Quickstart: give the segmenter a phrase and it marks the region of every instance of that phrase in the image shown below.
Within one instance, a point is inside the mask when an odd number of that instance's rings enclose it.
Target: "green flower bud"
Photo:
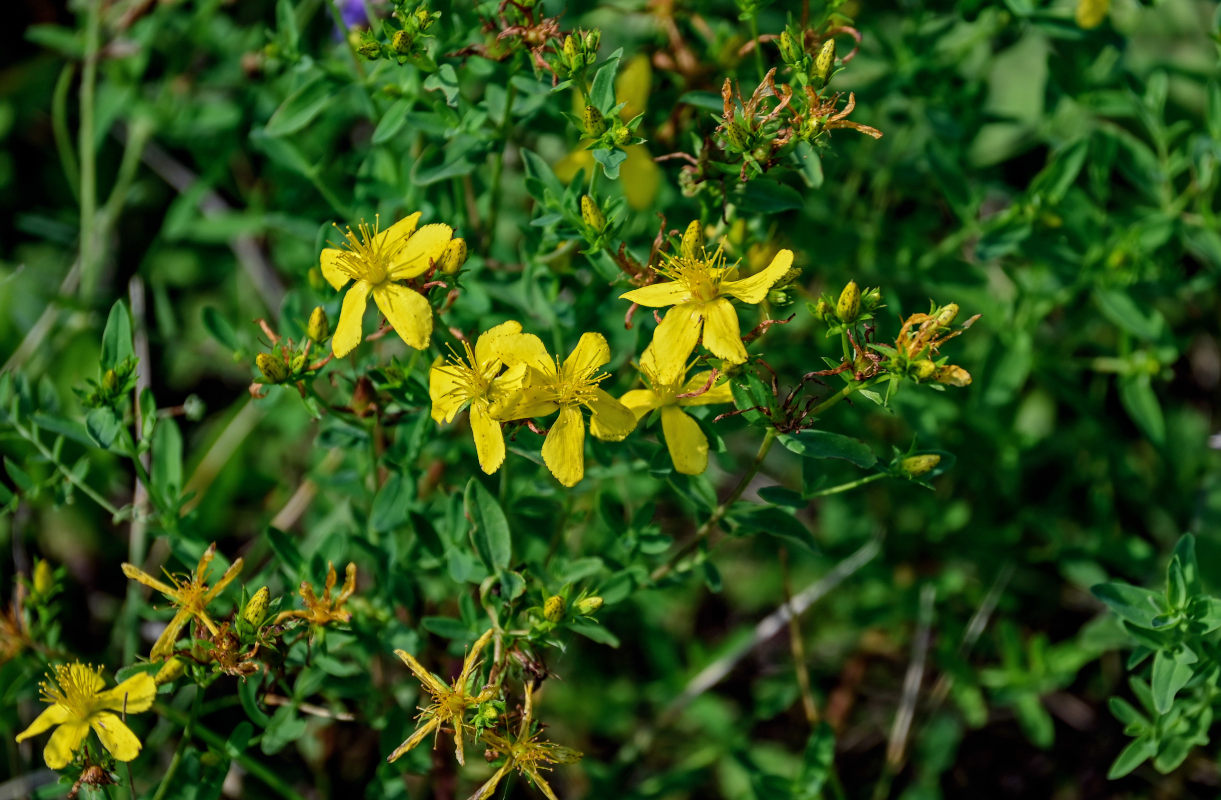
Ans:
[[[439,262],[441,272],[452,275],[458,272],[464,264],[467,258],[467,245],[463,238],[457,237],[448,242]]]
[[[402,55],[408,55],[412,50],[413,42],[413,38],[411,34],[404,30],[399,30],[394,33],[391,39],[391,46],[395,53]]]
[[[913,366],[914,374],[917,381],[924,381],[934,376],[937,371],[935,363],[930,359],[925,358],[915,362]]]
[[[582,131],[587,138],[595,139],[601,136],[606,130],[606,123],[603,116],[597,107],[587,104],[584,108],[582,119]]]
[[[36,596],[45,598],[50,595],[54,587],[53,571],[49,563],[44,559],[38,559],[35,564],[32,577],[32,585],[33,591]]]
[[[544,604],[544,616],[547,621],[554,623],[558,623],[563,619],[566,609],[566,604],[564,599],[558,595],[554,595],[547,598]]]
[[[594,614],[603,606],[604,602],[603,598],[599,596],[591,596],[578,601],[575,606],[576,612],[581,615],[586,616]]]
[[[934,315],[934,317],[939,327],[949,327],[957,316],[959,312],[959,308],[957,304],[952,303],[940,308]]]
[[[881,294],[879,286],[868,289],[863,293],[861,299],[862,307],[866,312],[871,312],[877,309],[881,304]]]
[[[112,394],[118,389],[120,381],[116,372],[114,369],[107,369],[104,373],[102,378],[101,385],[102,389],[108,394]]]
[[[834,38],[830,38],[823,43],[815,61],[815,76],[823,87],[829,82],[834,67],[836,56],[836,46]]]
[[[260,626],[266,617],[270,594],[267,586],[263,586],[248,600],[242,612],[242,618],[251,625],[256,628]]]
[[[259,353],[256,357],[256,364],[266,382],[272,384],[278,384],[287,380],[289,373],[286,365],[283,359],[275,357],[267,353]]]
[[[825,322],[829,320],[833,310],[830,304],[823,298],[819,298],[814,307],[814,314],[821,320]]]
[[[918,477],[929,472],[937,466],[941,460],[941,456],[936,454],[920,454],[904,458],[900,463],[899,467],[902,472],[911,477]]]
[[[804,51],[802,47],[789,31],[785,30],[780,34],[778,45],[782,60],[787,64],[791,66],[797,65],[804,56]]]
[[[565,65],[571,70],[575,70],[579,62],[583,62],[583,59],[578,49],[577,43],[571,35],[567,35],[564,39],[561,50]]]
[[[587,56],[590,57],[589,63],[593,63],[596,59],[596,53],[599,47],[601,34],[599,29],[593,29],[585,33],[583,43],[584,48],[587,52]]]
[[[684,259],[693,260],[699,258],[704,251],[705,245],[702,226],[698,220],[693,220],[687,227],[683,234],[681,242],[681,255]]]
[[[737,116],[735,119],[726,125],[726,132],[731,151],[738,152],[747,152],[750,148],[751,134],[749,129]]]
[[[434,23],[434,17],[428,10],[426,5],[420,5],[415,12],[415,18],[417,26],[420,31],[425,31]]]
[[[861,294],[858,286],[854,281],[850,281],[843,289],[838,299],[836,307],[836,314],[842,323],[849,324],[855,322],[859,316],[861,307]]]
[[[307,327],[307,337],[316,344],[321,344],[329,337],[329,321],[325,311],[321,306],[317,306],[311,313]]]
[[[617,146],[626,146],[632,139],[632,133],[629,128],[621,124],[617,124],[612,131],[612,139]]]
[[[583,195],[581,199],[581,213],[583,222],[594,231],[600,233],[606,228],[606,221],[602,211],[594,200],[588,195]]]
[[[383,49],[381,43],[371,36],[367,35],[362,37],[356,49],[359,54],[365,58],[371,60],[375,60],[381,57]]]

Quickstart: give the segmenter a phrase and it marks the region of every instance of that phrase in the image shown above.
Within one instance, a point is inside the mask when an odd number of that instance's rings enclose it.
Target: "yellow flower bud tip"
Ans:
[[[562,45],[562,52],[566,62],[571,67],[575,65],[580,57],[576,43],[572,36],[568,34],[565,38]]]
[[[935,379],[937,383],[962,388],[971,384],[972,378],[969,372],[961,367],[954,365],[946,365],[936,370]]]
[[[108,393],[112,393],[118,388],[119,382],[118,375],[114,369],[107,369],[103,375],[101,384],[104,391]]]
[[[325,311],[322,306],[317,306],[311,313],[308,323],[307,330],[307,337],[316,344],[322,344],[329,337],[329,320]]]
[[[588,616],[594,614],[603,606],[604,602],[600,596],[591,596],[578,601],[575,607],[577,613],[584,616]]]
[[[463,238],[456,237],[447,244],[439,262],[439,268],[443,273],[452,275],[458,272],[466,261],[468,253],[466,242]]]
[[[242,612],[243,619],[256,628],[263,622],[266,616],[270,595],[268,587],[263,586],[250,597]]]
[[[699,258],[705,247],[705,242],[702,227],[698,220],[693,220],[687,227],[683,234],[681,242],[681,255],[683,259],[693,260]]]
[[[937,370],[935,363],[930,359],[925,358],[914,363],[914,372],[915,376],[918,381],[923,381],[933,377]]]
[[[53,569],[45,559],[38,559],[33,570],[32,581],[32,587],[35,595],[42,597],[49,595],[52,591],[54,587]]]
[[[941,460],[941,456],[937,454],[920,454],[904,458],[900,463],[899,467],[902,472],[911,477],[918,477],[928,473],[938,465]]]
[[[288,368],[283,359],[267,353],[259,353],[256,357],[256,364],[266,383],[277,384],[284,382],[289,376]]]
[[[600,232],[604,230],[606,226],[606,218],[594,199],[588,195],[583,195],[580,202],[582,219],[586,225],[596,232]]]
[[[547,598],[543,607],[545,619],[550,622],[557,623],[563,619],[566,609],[566,603],[563,597],[558,595],[554,595]]]
[[[185,670],[185,661],[176,657],[172,657],[163,664],[154,677],[154,683],[159,686],[171,683],[184,674]]]
[[[859,317],[861,305],[861,294],[858,286],[854,281],[850,281],[843,289],[838,299],[836,307],[836,313],[842,323],[851,324]]]
[[[824,85],[827,83],[833,70],[836,57],[836,46],[834,38],[830,38],[824,42],[815,61],[815,74],[819,81]]]

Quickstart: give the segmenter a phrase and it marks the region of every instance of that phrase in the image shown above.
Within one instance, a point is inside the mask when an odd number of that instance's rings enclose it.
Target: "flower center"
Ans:
[[[491,380],[499,370],[499,364],[494,363],[483,369],[477,363],[471,345],[466,341],[462,343],[465,353],[465,360],[451,347],[448,362],[441,368],[455,380],[455,386],[447,395],[460,395],[464,401],[486,396],[490,390]]]
[[[691,298],[689,302],[708,302],[719,296],[719,285],[726,271],[722,247],[710,254],[705,249],[699,256],[691,258],[663,255],[664,263],[658,266],[657,271],[671,280],[679,282],[688,292]]]
[[[407,242],[407,238],[400,238],[396,241],[389,241],[389,237],[379,234],[379,222],[376,216],[371,226],[362,219],[355,232],[349,227],[344,230],[344,241],[341,245],[340,266],[352,279],[367,281],[375,287],[388,281],[390,267]]]
[[[58,686],[54,687],[48,682],[42,683],[42,693],[47,702],[64,706],[71,712],[74,718],[85,720],[93,713],[97,687],[100,683],[100,669],[76,663],[56,667],[54,679]]]
[[[577,368],[570,372],[564,369],[558,356],[556,362],[555,402],[562,406],[582,404],[590,405],[596,397],[595,390],[600,382],[608,377],[607,373],[599,372],[597,367]]]

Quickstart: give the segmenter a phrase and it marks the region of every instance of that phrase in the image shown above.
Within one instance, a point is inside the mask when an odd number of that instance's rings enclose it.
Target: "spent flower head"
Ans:
[[[337,573],[332,562],[328,562],[328,570],[326,580],[320,598],[315,592],[312,586],[306,581],[302,581],[299,588],[299,593],[305,605],[304,609],[280,612],[275,619],[274,624],[279,624],[294,618],[305,620],[312,625],[322,625],[332,622],[349,622],[351,614],[344,606],[355,590],[357,567],[353,561],[348,564],[345,571],[345,580],[339,593],[332,598],[332,593],[337,582]]]
[[[503,735],[490,731],[483,733],[481,737],[489,746],[487,754],[490,759],[503,758],[504,762],[494,774],[471,796],[470,800],[485,800],[491,797],[499,784],[508,773],[515,770],[529,780],[548,800],[559,800],[542,774],[550,771],[553,765],[572,763],[583,757],[579,751],[542,739],[542,730],[536,727],[533,718],[533,683],[528,683],[525,688],[525,703],[521,721],[517,733]]]

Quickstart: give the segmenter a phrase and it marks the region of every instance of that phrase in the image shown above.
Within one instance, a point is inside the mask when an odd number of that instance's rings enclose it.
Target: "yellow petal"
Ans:
[[[659,168],[644,144],[628,145],[625,149],[627,157],[621,168],[620,179],[629,208],[639,211],[649,208],[652,204],[660,184],[661,176]]]
[[[547,416],[555,412],[559,407],[555,400],[554,390],[544,387],[527,387],[494,404],[490,409],[490,414],[497,419],[506,421]]]
[[[470,411],[470,421],[478,458],[481,467],[486,474],[493,474],[503,463],[505,456],[505,445],[500,424],[490,417],[486,401],[472,403]]]
[[[608,441],[620,441],[634,430],[637,419],[633,412],[625,405],[601,389],[595,389],[595,401],[589,406],[592,412],[590,431],[597,438]]]
[[[386,283],[373,290],[374,302],[403,340],[412,348],[419,350],[427,349],[433,328],[433,312],[428,300],[418,292],[398,284]]]
[[[47,708],[23,731],[16,736],[16,742],[20,742],[44,732],[54,726],[63,724],[71,718],[71,713],[65,706],[54,704]]]
[[[498,785],[510,770],[514,763],[511,759],[507,761],[494,773],[492,777],[481,786],[468,800],[487,800],[492,797]]]
[[[103,712],[98,714],[93,718],[92,727],[104,746],[119,761],[128,762],[133,760],[140,752],[141,744],[137,737],[117,715],[111,713]]]
[[[438,718],[434,717],[420,727],[406,740],[389,755],[386,761],[392,763],[414,747],[430,733],[437,728],[440,722]]]
[[[720,294],[731,296],[750,304],[757,304],[763,301],[774,284],[790,269],[793,259],[793,251],[784,248],[776,254],[769,266],[752,276],[739,280],[722,282],[720,286]]]
[[[234,580],[236,576],[240,573],[243,566],[243,559],[239,557],[228,567],[221,577],[208,591],[204,596],[203,601],[205,605],[221,593],[228,584]]]
[[[167,596],[174,596],[177,592],[165,583],[157,579],[140,569],[128,563],[122,563],[121,568],[125,576],[140,583],[156,590]]]
[[[576,346],[563,364],[563,371],[566,376],[575,377],[581,377],[591,375],[600,367],[610,361],[610,350],[605,338],[601,333],[586,332],[581,337]]]
[[[512,403],[508,399],[521,390],[525,383],[529,368],[524,364],[515,364],[507,369],[500,375],[493,379],[488,392],[488,398],[499,410]],[[496,410],[491,410],[493,418],[499,419]]]
[[[696,406],[732,402],[733,398],[729,382],[722,378],[720,383],[715,384],[707,391],[693,397],[677,399],[677,403],[681,406]],[[682,387],[679,393],[684,394],[701,390],[707,385],[711,371],[701,371],[688,380]]]
[[[661,412],[662,428],[667,447],[676,470],[681,473],[691,475],[700,474],[706,470],[709,449],[706,437],[695,420],[676,406],[665,406]]]
[[[427,271],[435,261],[439,260],[454,231],[449,225],[437,223],[424,226],[419,229],[411,236],[406,245],[390,267],[388,273],[390,280],[404,280],[416,277]]]
[[[80,747],[89,729],[88,723],[81,721],[70,721],[60,725],[51,736],[44,750],[44,760],[48,767],[54,770],[60,770],[72,762],[75,753]]]
[[[505,337],[497,341],[497,356],[507,365],[523,364],[547,374],[554,375],[555,371],[554,361],[539,337],[534,334],[523,334]]]
[[[656,393],[648,388],[628,391],[620,398],[620,402],[631,411],[638,421],[651,411],[661,405],[660,399]]]
[[[555,423],[548,432],[542,448],[543,461],[555,477],[565,486],[572,487],[582,479],[584,474],[584,422],[580,411],[575,406],[562,407]]]
[[[648,285],[625,293],[620,295],[620,299],[624,299],[642,306],[659,308],[687,302],[690,298],[690,294],[685,285],[677,281],[666,281]]]
[[[451,422],[468,398],[458,368],[446,362],[442,357],[438,357],[431,368],[429,375],[429,392],[432,403],[431,415],[435,422]]]
[[[536,766],[529,764],[521,764],[521,770],[544,796],[548,800],[559,800]]]
[[[395,223],[377,235],[376,244],[379,249],[400,239],[407,239],[413,235],[417,228],[422,212],[414,212]]]
[[[741,339],[739,324],[735,309],[729,301],[723,298],[717,298],[704,306],[703,345],[712,353],[730,363],[744,363],[748,357]]]
[[[372,289],[367,281],[356,281],[348,291],[344,298],[338,321],[332,339],[332,347],[335,357],[342,358],[349,354],[359,343],[362,337],[363,320],[368,295]]]
[[[352,278],[341,265],[342,257],[344,251],[332,248],[326,248],[321,252],[320,263],[322,275],[334,289],[339,290]]]
[[[181,608],[170,621],[154,644],[150,654],[150,659],[154,661],[165,661],[171,656],[174,646],[183,627],[191,617],[191,613],[186,608]]]
[[[704,304],[681,304],[670,309],[656,329],[650,346],[656,366],[658,377],[663,378],[672,375],[681,375],[685,370],[687,361],[699,338],[702,325],[702,311]],[[728,301],[720,300],[724,302],[728,306]]]
[[[99,693],[97,700],[100,707],[120,712],[137,713],[147,710],[152,704],[158,690],[152,674],[140,673],[125,680],[112,689]]]
[[[502,340],[521,334],[521,326],[518,322],[510,320],[493,327],[482,333],[477,339],[473,350],[477,364],[481,367],[498,358],[502,347]]]
[[[423,684],[425,689],[434,695],[439,695],[449,691],[449,687],[427,670],[410,654],[400,649],[396,649],[394,653],[405,663],[416,678]]]

